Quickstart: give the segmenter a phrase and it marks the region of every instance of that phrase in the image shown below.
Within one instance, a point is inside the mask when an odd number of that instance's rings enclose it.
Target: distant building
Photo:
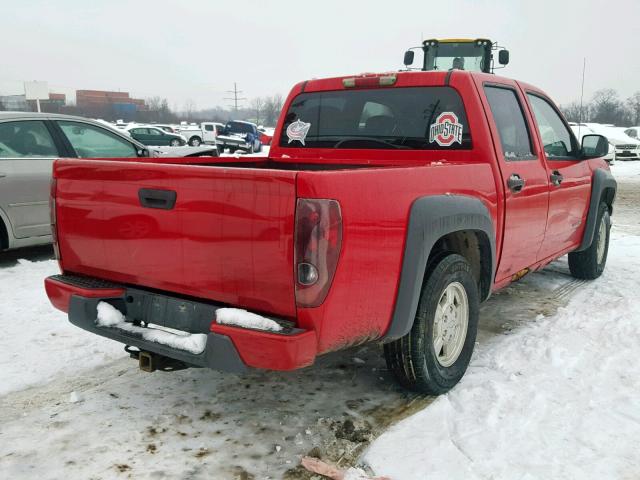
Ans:
[[[6,96],[0,96],[0,103],[5,111],[37,111],[37,105],[35,100],[26,100],[25,95],[8,95]],[[40,100],[41,111],[51,113],[57,113],[66,103],[66,94],[50,93],[48,100]]]
[[[0,101],[5,111],[31,111],[24,95],[7,95],[5,96],[0,96]]]
[[[121,118],[125,120],[133,120],[135,116],[136,112],[149,110],[143,99],[139,99],[131,98],[128,92],[119,92],[95,90],[76,90],[76,108],[80,111],[89,116],[100,118]]]
[[[66,95],[59,93],[49,93],[49,100],[40,100],[40,106],[42,112],[51,113],[61,113],[63,108],[66,104]],[[33,111],[37,111],[37,102],[34,100],[28,100],[29,110]]]

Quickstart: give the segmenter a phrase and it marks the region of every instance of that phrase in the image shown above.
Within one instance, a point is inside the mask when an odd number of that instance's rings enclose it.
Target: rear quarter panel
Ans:
[[[393,312],[403,256],[407,224],[412,204],[416,199],[426,195],[447,193],[478,198],[484,203],[494,219],[497,214],[497,195],[491,166],[486,163],[456,163],[434,162],[427,165],[402,168],[377,168],[328,172],[299,172],[297,183],[298,197],[335,199],[340,202],[343,219],[343,240],[340,258],[332,286],[325,302],[317,308],[298,308],[298,321],[301,327],[317,330],[320,352],[335,350],[381,337],[387,329]]]

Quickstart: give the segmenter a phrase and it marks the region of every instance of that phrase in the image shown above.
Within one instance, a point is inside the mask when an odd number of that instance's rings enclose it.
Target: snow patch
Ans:
[[[120,323],[124,323],[125,319],[124,315],[118,310],[110,304],[104,302],[100,302],[97,306],[98,313],[96,323],[98,326],[105,327],[111,327],[115,326]]]
[[[221,308],[216,311],[216,319],[218,323],[237,326],[254,329],[270,331],[280,331],[284,328],[273,320],[269,318],[241,309],[235,308]]]
[[[352,467],[345,471],[344,475],[343,480],[368,480],[371,478],[361,469]]]
[[[69,398],[69,402],[72,403],[78,403],[84,400],[84,398],[78,393],[74,391],[70,393]]]
[[[113,306],[105,302],[100,302],[97,307],[98,313],[96,321],[97,325],[103,327],[110,327],[141,335],[143,339],[156,343],[168,346],[195,354],[199,354],[203,352],[205,348],[207,340],[207,334],[192,334],[172,329],[164,329],[158,326],[150,326],[145,328],[136,326],[126,321],[124,315]]]
[[[14,262],[10,261],[11,253],[0,253],[0,327],[2,331],[0,338],[0,369],[1,373],[0,396],[35,385],[49,382],[57,378],[74,378],[76,374],[122,357],[122,345],[106,338],[90,334],[70,323],[66,314],[52,307],[43,287],[43,278],[60,273],[57,260],[38,260],[47,254],[40,253],[41,249],[25,249],[20,253],[30,256],[31,260],[21,258]],[[64,392],[65,401],[69,392]]]
[[[364,459],[377,473],[404,480],[419,480],[561,478],[599,479],[608,478],[633,478],[640,470],[640,398],[640,369],[638,339],[640,335],[640,303],[637,298],[640,263],[640,237],[612,234],[607,267],[600,279],[582,285],[568,305],[550,317],[532,314],[531,324],[478,346],[466,375],[458,386],[415,415],[398,423],[376,440],[365,454]]]

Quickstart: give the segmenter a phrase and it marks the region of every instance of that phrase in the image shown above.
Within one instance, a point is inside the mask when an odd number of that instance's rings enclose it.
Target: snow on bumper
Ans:
[[[221,306],[184,300],[169,296],[112,284],[98,280],[61,275],[56,275],[45,279],[45,287],[52,304],[57,308],[68,313],[69,320],[72,324],[98,335],[195,366],[237,373],[245,371],[248,367],[275,370],[292,370],[311,365],[318,351],[315,331],[296,328],[284,321],[278,321],[286,326],[279,331],[264,331],[255,329],[255,325],[249,326],[227,325],[215,322],[216,310],[229,311]],[[134,326],[131,322],[120,323],[121,318],[136,319],[161,327],[152,329]],[[101,303],[110,305],[103,317],[98,319],[98,307]],[[190,333],[200,335],[187,337]]]

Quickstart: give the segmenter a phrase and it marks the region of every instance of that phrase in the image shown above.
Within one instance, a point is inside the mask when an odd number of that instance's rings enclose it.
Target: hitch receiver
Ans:
[[[156,370],[156,366],[154,360],[154,355],[149,352],[141,351],[138,356],[140,370],[150,373]]]

